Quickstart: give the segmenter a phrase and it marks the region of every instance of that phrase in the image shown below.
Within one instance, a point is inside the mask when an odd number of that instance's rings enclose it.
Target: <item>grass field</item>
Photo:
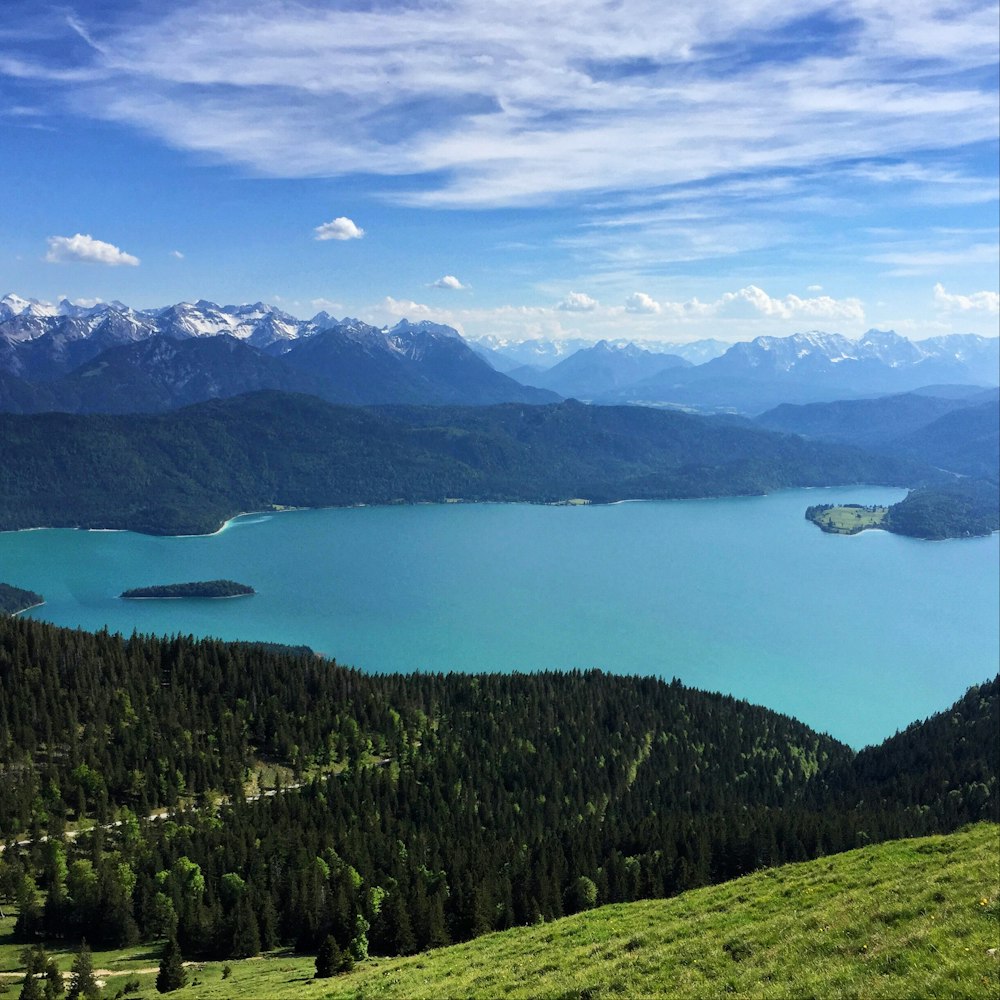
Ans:
[[[173,998],[368,998],[495,997],[596,998],[601,997],[910,998],[999,997],[1000,989],[1000,826],[982,824],[952,835],[893,842],[819,860],[765,871],[723,885],[691,891],[673,899],[607,906],[545,925],[516,929],[404,959],[372,959],[340,978],[314,980],[313,958],[281,954],[229,964],[232,973],[223,980],[224,962],[189,968],[189,984]],[[155,948],[133,952],[95,953],[95,967],[124,972],[155,966]],[[6,936],[0,942],[0,969],[17,965],[17,950]],[[145,973],[139,996],[155,996],[152,973]],[[107,996],[113,996],[125,979],[108,977]],[[59,964],[68,968],[72,955],[62,954]]]

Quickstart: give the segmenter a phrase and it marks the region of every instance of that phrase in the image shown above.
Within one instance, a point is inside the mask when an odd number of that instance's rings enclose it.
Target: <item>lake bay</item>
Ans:
[[[0,534],[0,580],[43,593],[47,603],[29,615],[62,625],[306,644],[342,662],[370,671],[520,671],[579,668],[677,677],[686,684],[732,694],[788,713],[857,747],[879,741],[910,722],[948,707],[970,685],[995,675],[1000,657],[1000,537],[930,543],[872,530],[856,536],[826,535],[803,518],[806,506],[817,503],[891,503],[905,495],[900,489],[847,488],[787,491],[760,497],[569,507],[483,504],[314,510],[239,517],[214,536],[158,538],[122,532],[47,530]],[[129,587],[227,577],[255,587],[257,596],[230,600],[124,601],[117,594]]]

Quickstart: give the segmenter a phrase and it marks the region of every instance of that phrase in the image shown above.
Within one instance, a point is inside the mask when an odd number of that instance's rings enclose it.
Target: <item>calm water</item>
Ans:
[[[766,497],[626,504],[577,508],[518,505],[460,505],[320,510],[240,517],[215,537],[153,538],[134,534],[64,530],[0,533],[0,580],[40,591],[49,603],[29,614],[63,625],[301,643],[369,671],[601,668],[613,672],[677,676],[687,684],[728,692],[789,713],[856,746],[879,740],[914,720],[945,708],[968,688],[997,672],[1000,538],[927,543],[872,531],[851,537],[826,535],[802,518],[806,505],[822,502],[890,502],[904,495],[899,490],[851,488],[784,492]],[[252,584],[258,596],[224,601],[122,601],[115,595],[134,586],[225,577]]]

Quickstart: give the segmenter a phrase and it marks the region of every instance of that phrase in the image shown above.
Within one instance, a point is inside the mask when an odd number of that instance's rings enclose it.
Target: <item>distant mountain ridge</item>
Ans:
[[[563,396],[587,400],[599,398],[622,387],[655,375],[666,369],[689,368],[692,364],[678,355],[650,352],[633,343],[620,344],[602,340],[587,348],[582,348],[545,371],[536,374],[524,373],[517,369],[511,374],[527,384],[552,390]]]
[[[968,334],[955,334],[914,342],[893,332],[871,330],[857,341],[839,335],[815,331],[783,337],[761,337],[732,345],[726,353],[703,364],[682,370],[668,369],[601,398],[600,403],[639,403],[735,411],[755,416],[782,403],[801,404],[906,392],[928,385],[952,383],[991,386],[1000,383],[1000,339]]]
[[[335,407],[308,395],[265,392],[203,403],[164,414],[127,415],[46,413],[31,415],[0,414],[0,530],[46,525],[124,528],[156,534],[210,533],[235,512],[282,506],[319,506],[447,500],[561,502],[577,497],[594,501],[744,495],[788,487],[852,483],[915,484],[936,475],[918,462],[869,455],[855,448],[805,440],[723,420],[639,407],[596,407],[570,401],[544,406],[505,405],[484,407]]]
[[[961,398],[945,398],[913,393],[869,399],[860,399],[802,405],[783,404],[757,418],[757,426],[823,441],[856,445],[876,452],[910,458],[965,476],[985,477],[997,481],[1000,471],[1000,389],[990,389]]]
[[[0,410],[34,412],[49,409],[122,412],[121,388],[136,382],[138,359],[144,352],[103,356],[106,351],[161,338],[182,342],[224,337],[257,356],[257,364],[229,348],[246,382],[211,365],[223,352],[203,351],[206,370],[198,376],[171,368],[180,355],[154,351],[157,369],[145,374],[157,387],[142,409],[165,409],[196,401],[196,386],[209,398],[266,388],[307,392],[340,403],[487,404],[502,402],[544,403],[565,395],[605,404],[626,403],[756,415],[783,403],[800,404],[911,392],[931,384],[993,386],[1000,383],[1000,339],[960,333],[913,342],[892,331],[871,330],[858,340],[818,330],[727,345],[711,339],[684,345],[662,341],[511,340],[489,335],[469,342],[451,327],[426,321],[379,328],[350,317],[338,319],[323,311],[305,321],[266,303],[221,306],[206,300],[138,311],[121,303],[75,304],[65,299],[54,305],[9,295],[0,300]],[[101,359],[84,376],[94,381],[82,392],[83,367]],[[267,360],[286,360],[289,367],[267,367]],[[192,349],[184,355],[191,365],[199,352]],[[131,373],[115,370],[118,363],[131,367]]]
[[[559,399],[553,392],[524,386],[490,367],[452,328],[428,322],[401,321],[391,328],[378,328],[350,318],[338,320],[324,312],[305,322],[266,304],[220,306],[204,300],[138,312],[118,302],[81,308],[65,301],[53,307],[9,295],[0,300],[0,410],[28,413],[57,409],[72,412],[152,412],[264,389],[309,393],[331,402],[355,404],[397,403],[482,405],[504,402],[545,403]]]

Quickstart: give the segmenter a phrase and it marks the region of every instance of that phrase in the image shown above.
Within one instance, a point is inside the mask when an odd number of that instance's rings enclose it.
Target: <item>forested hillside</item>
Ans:
[[[22,940],[44,932],[111,944],[176,934],[188,956],[242,956],[283,942],[313,951],[328,933],[355,953],[403,954],[603,903],[667,895],[784,861],[804,859],[892,836],[933,832],[997,815],[996,732],[998,681],[974,690],[952,711],[861,755],[785,716],[726,697],[652,679],[589,674],[369,676],[312,656],[219,641],[82,633],[19,619],[0,620],[0,822],[5,839],[27,833],[32,843],[6,849],[0,862],[0,897],[16,902]],[[298,789],[244,801],[244,786],[264,762],[283,765]],[[71,840],[40,840],[90,817],[120,824]],[[146,821],[156,806],[188,807],[166,820]],[[232,799],[217,815],[210,806],[217,789]]]
[[[633,407],[590,407],[571,402],[544,406],[446,407],[369,409],[332,406],[309,396],[262,392],[161,415],[133,416],[42,414],[30,416],[0,415],[0,529],[52,526],[115,527],[160,534],[210,533],[234,513],[279,505],[300,506],[429,501],[447,499],[549,502],[579,497],[597,501],[754,494],[785,487],[859,483],[913,486],[934,472],[908,459],[872,456],[853,448],[810,441],[692,415]]]

